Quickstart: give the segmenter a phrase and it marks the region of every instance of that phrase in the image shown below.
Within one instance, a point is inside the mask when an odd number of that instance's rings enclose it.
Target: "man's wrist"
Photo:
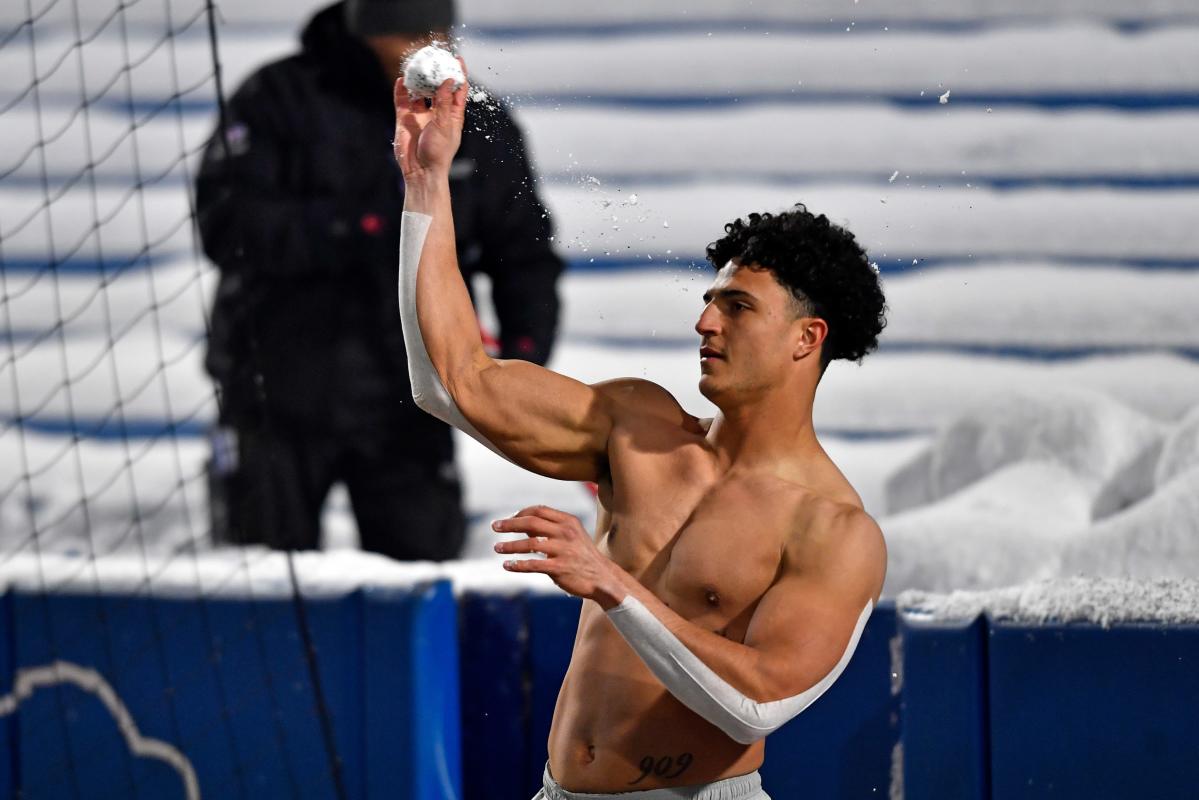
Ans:
[[[610,562],[610,566],[605,577],[597,586],[592,598],[605,612],[619,605],[630,593],[623,580],[623,570]]]
[[[417,213],[432,214],[438,204],[450,195],[448,173],[438,174],[425,172],[416,176],[405,176],[405,197],[404,210]]]

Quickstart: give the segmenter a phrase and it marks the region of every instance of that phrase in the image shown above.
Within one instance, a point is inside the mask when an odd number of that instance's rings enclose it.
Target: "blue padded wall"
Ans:
[[[365,726],[368,799],[406,797],[415,800],[455,800],[462,796],[462,778],[457,609],[449,582],[439,582],[415,590],[365,590],[364,648]]]
[[[989,645],[989,672],[993,800],[1020,798],[1192,800],[1199,795],[1199,626],[1126,625],[1105,629],[1092,625],[1023,625],[992,623]]]
[[[0,679],[11,688],[17,669],[43,667],[60,660],[81,666],[85,680],[104,679],[142,735],[178,747],[194,767],[202,796],[251,800],[336,797],[334,781],[292,599],[152,598],[141,595],[44,594],[14,591],[5,594],[0,609]],[[396,590],[366,590],[335,597],[305,598],[304,605],[347,797],[358,800],[401,796],[415,800],[445,800],[462,797],[457,654],[457,610],[448,582]],[[113,716],[93,691],[66,683],[38,689],[11,715],[0,720],[0,797],[47,798],[183,798],[180,775],[162,760],[133,756]]]
[[[541,785],[541,779],[547,758],[547,742],[554,709],[561,684],[568,668],[582,603],[581,599],[559,595],[530,595],[528,599],[528,676],[531,687],[528,755],[526,759],[525,796],[531,796]]]
[[[460,631],[462,750],[464,766],[464,797],[468,800],[487,800],[491,798],[523,797],[527,787],[526,768],[529,756],[529,686],[525,679],[528,632],[525,596],[467,593],[460,599]]]
[[[764,788],[774,797],[822,800],[888,797],[892,750],[899,737],[898,698],[892,694],[890,643],[896,632],[896,611],[893,602],[883,602],[870,616],[852,660],[838,680],[819,700],[767,739],[765,762],[761,770]]]
[[[902,720],[904,798],[911,800],[950,798],[957,800],[987,800],[990,796],[987,702],[987,625],[983,616],[965,624],[934,624],[915,622],[900,614],[900,630],[902,638]]]

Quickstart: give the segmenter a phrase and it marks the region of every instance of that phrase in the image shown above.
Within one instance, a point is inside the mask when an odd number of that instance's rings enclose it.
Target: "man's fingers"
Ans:
[[[572,515],[554,508],[540,504],[524,508],[517,512],[514,517],[522,517],[535,516],[555,522],[565,522],[572,518]]]
[[[457,96],[453,88],[453,83],[452,79],[447,79],[436,89],[433,100],[433,113],[440,124],[451,126],[456,116],[460,116],[462,108],[457,102]]]
[[[560,531],[559,525],[549,520],[534,516],[517,516],[501,520],[497,520],[492,523],[493,530],[497,532],[514,533],[524,533],[548,538],[557,535]]]
[[[504,562],[503,566],[505,570],[514,572],[551,574],[556,568],[550,561],[541,559],[525,559],[523,560],[509,560]]]
[[[539,537],[513,541],[499,542],[493,547],[497,553],[510,554],[542,553],[548,556],[553,555],[557,552],[557,545],[549,539]]]
[[[464,108],[469,94],[469,80],[467,77],[458,89],[454,91],[454,103],[456,107]],[[467,68],[464,59],[460,56],[455,56],[462,70],[464,77],[468,75]]]
[[[397,109],[408,109],[411,104],[411,97],[404,83],[402,75],[396,79],[394,86],[393,95],[394,104]]]

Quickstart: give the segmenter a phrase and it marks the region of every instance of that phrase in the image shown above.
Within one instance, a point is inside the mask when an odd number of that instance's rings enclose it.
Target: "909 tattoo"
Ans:
[[[628,783],[631,785],[637,784],[652,774],[661,778],[672,779],[681,775],[693,762],[693,755],[689,753],[683,753],[676,758],[669,756],[663,756],[656,759],[651,755],[647,755],[640,761],[639,766],[642,772],[638,777]]]

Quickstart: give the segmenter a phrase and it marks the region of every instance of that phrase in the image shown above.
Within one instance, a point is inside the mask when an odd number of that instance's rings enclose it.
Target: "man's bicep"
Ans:
[[[597,480],[605,460],[607,442],[613,423],[611,408],[601,390],[527,361],[489,359],[489,363],[467,380],[452,383],[449,389],[463,415],[501,452],[520,466],[546,476],[568,480]]]
[[[792,696],[809,690],[826,680],[835,679],[851,658],[874,604],[882,579],[878,569],[879,554],[872,544],[853,551],[828,556],[834,563],[809,571],[790,570],[764,595],[755,611],[746,634],[745,644],[758,652],[763,690],[773,699]]]

